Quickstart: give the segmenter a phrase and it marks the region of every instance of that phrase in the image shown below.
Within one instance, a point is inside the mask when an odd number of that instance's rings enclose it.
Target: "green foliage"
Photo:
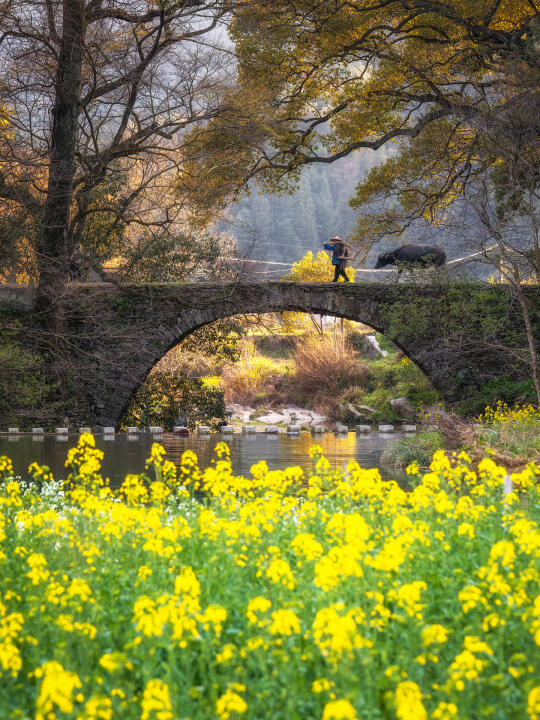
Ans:
[[[240,340],[247,332],[245,323],[237,317],[233,317],[220,320],[200,328],[183,340],[179,347],[182,351],[212,358],[215,362],[237,362],[240,357]]]
[[[29,216],[21,208],[13,209],[9,212],[0,212],[0,275],[12,282],[23,282],[35,281],[37,273],[34,254],[33,250],[37,233],[39,229],[37,216]]]
[[[412,327],[415,333],[427,336],[439,336],[443,344],[453,344],[454,339],[466,328],[474,327],[482,337],[488,338],[497,334],[500,340],[513,341],[520,335],[520,329],[515,327],[511,321],[500,323],[507,315],[510,291],[504,293],[501,286],[487,287],[482,291],[471,292],[471,286],[465,282],[455,283],[443,275],[434,272],[429,275],[428,281],[413,278],[408,284],[397,287],[395,301],[384,306],[382,311],[388,326],[387,335],[389,339],[393,340],[406,335]]]
[[[15,303],[0,303],[0,424],[4,426],[12,422],[24,429],[31,421],[32,411],[40,407],[51,390],[51,385],[46,382],[43,370],[44,359],[32,346],[28,339],[27,330],[30,324],[30,316],[23,307]]]
[[[376,333],[375,336],[381,350],[385,351],[390,354],[394,354],[398,351],[396,347],[387,336],[380,333]]]
[[[75,234],[79,236],[79,241],[84,252],[103,262],[112,258],[121,251],[125,243],[125,233],[127,225],[124,215],[124,208],[129,192],[126,172],[116,165],[110,169],[108,173],[102,181],[88,192],[81,195],[78,202],[87,204],[87,209],[79,232],[79,228],[75,227]]]
[[[199,170],[188,173],[208,208],[215,202],[219,187],[225,193],[238,189],[256,168],[258,178],[263,172],[267,186],[287,192],[305,166],[323,160],[327,163],[363,148],[378,150],[398,141],[404,152],[370,181],[371,190],[357,201],[368,203],[381,187],[387,196],[398,196],[405,206],[425,217],[434,216],[486,167],[492,167],[507,157],[532,158],[537,137],[536,89],[538,85],[538,53],[534,3],[518,0],[506,3],[422,0],[363,3],[276,0],[271,3],[242,3],[230,27],[239,61],[239,86],[229,99],[236,126],[227,115],[209,123],[197,139],[210,144],[211,152],[202,153]],[[526,176],[525,165],[514,177]],[[397,187],[391,187],[392,177],[399,177]]]
[[[402,420],[403,418],[394,411],[390,403],[392,399],[399,397],[405,397],[418,407],[430,405],[438,401],[439,395],[431,386],[426,377],[414,363],[406,358],[398,360],[391,356],[386,357],[369,363],[370,377],[363,400],[365,404],[375,409],[374,421],[386,420],[387,421]]]
[[[192,277],[194,273],[213,276],[223,251],[218,236],[208,233],[194,234],[181,232],[174,235],[165,231],[158,232],[146,232],[122,248],[122,257],[117,271],[128,277],[130,282],[135,281],[145,283],[173,281],[178,282]]]
[[[381,463],[397,467],[404,468],[413,463],[421,467],[426,467],[428,466],[435,451],[442,446],[442,435],[438,432],[421,431],[413,435],[398,440],[387,445],[384,449],[381,456]]]
[[[121,420],[121,427],[135,426],[139,427],[160,426],[167,430],[172,430],[179,415],[186,415],[188,426],[192,428],[199,424],[213,424],[224,417],[225,411],[223,392],[218,387],[209,387],[201,378],[182,378],[172,374],[159,372],[150,374],[140,387]]]
[[[499,400],[508,404],[513,405],[518,403],[533,402],[536,400],[536,393],[532,379],[518,380],[513,379],[507,376],[502,376],[498,378],[490,380],[481,387],[477,391],[473,396],[467,397],[459,401],[456,406],[456,411],[460,414],[467,416],[476,415],[482,412],[486,406],[494,406]]]
[[[512,289],[506,285],[486,286],[486,290],[471,292],[471,285],[466,282],[452,282],[446,276],[435,273],[429,277],[429,284],[413,280],[408,285],[401,285],[397,288],[395,301],[384,306],[382,311],[388,326],[387,336],[392,340],[407,336],[410,329],[422,335],[440,338],[441,346],[452,347],[455,351],[455,346],[464,332],[477,339],[478,344],[493,341],[499,345],[518,349],[526,344],[522,318],[518,308],[512,306]],[[538,308],[532,308],[533,323],[539,324]]]
[[[117,296],[112,299],[111,306],[114,314],[111,320],[113,324],[121,326],[129,323],[129,321],[134,309],[132,300],[127,296]]]

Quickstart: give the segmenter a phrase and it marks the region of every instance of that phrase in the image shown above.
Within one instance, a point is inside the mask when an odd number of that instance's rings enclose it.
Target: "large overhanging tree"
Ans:
[[[360,149],[376,150],[395,142],[406,151],[428,135],[451,156],[434,198],[428,198],[421,209],[459,192],[482,171],[502,162],[517,169],[521,160],[534,154],[538,139],[538,54],[540,35],[537,4],[531,0],[332,0],[279,0],[269,3],[241,1],[231,29],[239,57],[239,86],[229,99],[236,112],[219,118],[193,137],[192,157],[196,159],[198,147],[213,145],[214,153],[200,158],[192,175],[183,175],[180,183],[197,189],[202,208],[214,203],[221,194],[233,192],[255,175],[265,179],[273,189],[290,186],[303,166],[313,163],[330,163]],[[517,183],[531,185],[526,173],[516,174]]]
[[[521,287],[523,268],[537,280],[540,276],[540,251],[536,218],[538,203],[538,142],[540,134],[540,22],[537,3],[532,0],[282,0],[268,3],[245,1],[236,14],[232,29],[239,59],[239,86],[230,100],[237,112],[208,123],[203,132],[193,133],[192,154],[197,171],[181,177],[183,182],[197,191],[202,210],[241,189],[250,178],[258,177],[272,190],[292,187],[302,167],[315,163],[331,163],[356,151],[392,147],[387,160],[360,183],[352,203],[360,210],[356,238],[366,252],[374,241],[399,235],[411,224],[419,220],[448,225],[447,209],[466,201],[476,212],[475,232],[482,230],[484,257],[497,263],[521,304],[529,342],[528,362],[540,402],[540,373],[531,311]],[[509,242],[508,221],[512,235],[518,218],[530,228]],[[233,154],[236,162],[224,162]]]
[[[219,29],[231,4],[213,0],[8,0],[0,5],[0,99],[8,114],[9,126],[0,143],[0,200],[2,215],[3,245],[21,243],[32,257],[39,282],[36,303],[46,325],[52,325],[73,256],[85,237],[89,243],[113,243],[134,222],[150,248],[147,234],[157,227],[161,233],[182,214],[182,202],[169,187],[183,157],[178,153],[186,129],[218,115],[222,109],[223,91],[230,79],[230,51],[219,45]],[[12,237],[5,237],[8,224]]]

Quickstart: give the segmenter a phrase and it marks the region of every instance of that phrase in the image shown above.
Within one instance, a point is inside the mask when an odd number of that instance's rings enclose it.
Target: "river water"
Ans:
[[[230,447],[232,464],[236,474],[248,475],[251,466],[261,460],[265,460],[271,470],[299,464],[303,469],[311,468],[310,447],[315,444],[322,446],[324,454],[334,468],[344,467],[349,460],[355,460],[364,468],[379,467],[383,479],[394,479],[402,484],[406,478],[405,474],[394,468],[381,467],[380,462],[381,453],[386,444],[403,436],[398,432],[385,434],[376,432],[363,435],[350,432],[346,436],[329,433],[315,437],[308,433],[303,433],[299,436],[255,434],[235,434],[226,438],[216,434],[205,436],[191,435],[186,438],[167,433],[157,437],[147,432],[132,436],[118,433],[112,440],[96,435],[96,445],[105,452],[102,468],[104,476],[109,478],[113,487],[118,487],[127,473],[139,473],[143,471],[153,442],[159,441],[165,448],[169,459],[179,465],[182,453],[189,448],[197,454],[201,468],[207,467],[213,458],[216,444],[225,440]],[[78,435],[63,436],[46,435],[37,440],[35,436],[22,434],[18,437],[0,436],[0,455],[7,455],[13,461],[15,474],[28,479],[27,466],[32,462],[48,465],[57,480],[66,476],[65,462],[67,450],[77,444]]]

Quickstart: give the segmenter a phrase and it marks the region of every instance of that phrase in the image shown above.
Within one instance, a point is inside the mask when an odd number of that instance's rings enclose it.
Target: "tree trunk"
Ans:
[[[85,16],[84,0],[64,0],[62,40],[55,87],[55,99],[52,115],[51,148],[48,184],[38,248],[39,281],[36,299],[36,309],[41,315],[42,325],[57,337],[62,327],[61,297],[68,278],[69,262],[72,250],[68,235],[71,206],[73,197],[73,185],[76,166],[75,161],[80,96]]]
[[[540,284],[540,252],[539,235],[534,194],[531,189],[529,193],[529,205],[531,217],[531,225],[533,245],[533,260],[534,270],[536,278],[536,282]]]
[[[525,326],[529,350],[531,374],[535,388],[537,397],[537,403],[540,407],[540,372],[534,332],[527,300],[519,283],[515,283],[514,288],[521,308]]]

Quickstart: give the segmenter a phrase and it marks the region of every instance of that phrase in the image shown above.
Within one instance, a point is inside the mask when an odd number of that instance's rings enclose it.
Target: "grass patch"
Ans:
[[[442,437],[440,433],[435,431],[421,431],[410,437],[403,438],[389,444],[384,449],[381,456],[381,463],[400,468],[404,468],[415,462],[419,467],[427,467],[429,464],[434,453],[442,444]]]

